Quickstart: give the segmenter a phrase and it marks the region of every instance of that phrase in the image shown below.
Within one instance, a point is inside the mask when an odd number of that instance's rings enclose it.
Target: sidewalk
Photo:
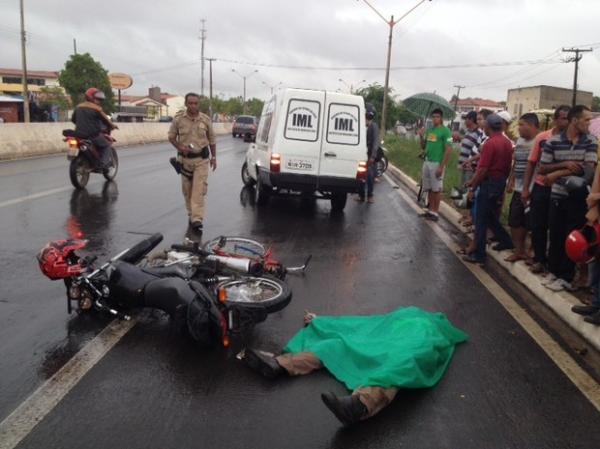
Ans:
[[[530,272],[524,262],[509,263],[503,260],[510,252],[488,251],[488,255],[511,274],[514,278],[529,290],[541,301],[583,338],[589,342],[594,348],[600,351],[600,327],[583,321],[583,317],[574,313],[570,310],[573,305],[582,304],[579,300],[567,292],[552,292],[541,284],[542,278]],[[461,213],[443,201],[440,207],[440,214],[448,221],[458,229],[463,230],[459,223]],[[401,182],[416,194],[418,190],[417,182],[390,163],[389,168],[390,174],[397,180]]]

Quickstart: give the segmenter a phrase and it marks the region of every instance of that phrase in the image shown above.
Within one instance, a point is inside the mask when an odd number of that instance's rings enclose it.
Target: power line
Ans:
[[[396,71],[405,70],[431,70],[473,68],[501,67],[520,66],[535,66],[545,64],[553,64],[564,63],[563,59],[546,59],[539,59],[519,61],[506,61],[500,62],[478,63],[453,64],[443,65],[403,66],[390,67],[390,70]],[[378,71],[385,70],[385,67],[348,67],[326,66],[313,66],[274,64],[244,61],[235,59],[215,58],[215,61],[224,62],[232,64],[271,68],[276,69],[303,70],[347,71]],[[186,62],[156,69],[146,70],[142,72],[135,73],[132,75],[146,75],[154,73],[164,72],[194,65],[201,63],[200,59]],[[480,85],[478,84],[467,87],[475,87]],[[505,76],[500,79],[505,79]]]
[[[567,49],[563,48],[562,51],[569,53],[575,53],[575,56],[566,62],[575,62],[573,89],[572,105],[573,107],[576,105],[577,93],[578,67],[579,61],[584,57],[579,53],[592,52],[594,48],[585,49],[577,48],[573,48]]]
[[[422,70],[445,69],[490,67],[517,66],[547,64],[552,64],[564,61],[557,59],[539,59],[537,60],[514,61],[504,62],[482,63],[450,64],[446,65],[399,66],[389,68],[395,71],[408,70]],[[361,66],[357,67],[331,66],[313,66],[295,65],[275,64],[252,62],[239,60],[235,60],[219,58],[218,61],[235,64],[271,68],[302,70],[346,71],[380,71],[386,69],[383,67],[367,67]]]

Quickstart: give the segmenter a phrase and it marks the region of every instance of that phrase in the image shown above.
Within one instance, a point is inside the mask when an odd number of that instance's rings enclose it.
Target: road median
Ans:
[[[0,125],[0,160],[18,159],[63,153],[67,151],[67,146],[63,139],[62,130],[75,127],[70,123],[64,122],[56,123],[8,123]],[[116,146],[120,147],[161,142],[166,142],[170,123],[158,123],[145,122],[141,123],[118,123],[119,129],[114,131],[113,135],[117,141]],[[231,123],[214,123],[216,135],[230,134],[231,130]]]

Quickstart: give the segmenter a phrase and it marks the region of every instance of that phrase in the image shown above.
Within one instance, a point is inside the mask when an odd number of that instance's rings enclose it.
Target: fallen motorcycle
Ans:
[[[198,242],[189,241],[181,245],[177,244],[171,246],[171,249],[152,255],[147,262],[154,267],[178,265],[201,267],[209,263],[217,264],[216,271],[221,272],[232,272],[257,276],[268,275],[284,280],[288,273],[304,273],[312,257],[310,254],[302,265],[293,267],[286,267],[279,261],[275,259],[271,248],[267,248],[259,242],[245,237],[231,236],[221,236],[206,242],[201,246]]]
[[[77,253],[87,245],[85,240],[70,239],[50,242],[40,251],[37,257],[41,271],[52,280],[63,280],[67,290],[67,307],[70,314],[75,303],[78,311],[83,312],[95,310],[109,313],[121,319],[130,320],[130,309],[149,307],[162,310],[171,316],[176,327],[191,337],[202,346],[209,346],[219,341],[225,346],[229,345],[231,335],[245,331],[267,318],[268,314],[283,309],[291,301],[291,291],[288,285],[280,279],[268,276],[243,276],[239,274],[221,272],[215,260],[202,264],[183,266],[179,264],[168,266],[138,266],[143,258],[163,240],[162,234],[154,234],[115,256],[100,266],[95,265],[95,257],[82,257]]]

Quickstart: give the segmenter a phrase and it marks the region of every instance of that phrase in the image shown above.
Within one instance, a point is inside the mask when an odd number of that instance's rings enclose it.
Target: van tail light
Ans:
[[[276,153],[271,154],[270,165],[270,171],[273,173],[278,173],[280,172],[281,164],[281,158],[280,154]]]
[[[368,167],[367,169],[367,162],[361,160],[358,164],[357,170],[356,179],[362,181],[366,180]]]
[[[73,138],[69,138],[67,141],[68,146],[72,148],[77,148],[78,146],[78,140]]]

